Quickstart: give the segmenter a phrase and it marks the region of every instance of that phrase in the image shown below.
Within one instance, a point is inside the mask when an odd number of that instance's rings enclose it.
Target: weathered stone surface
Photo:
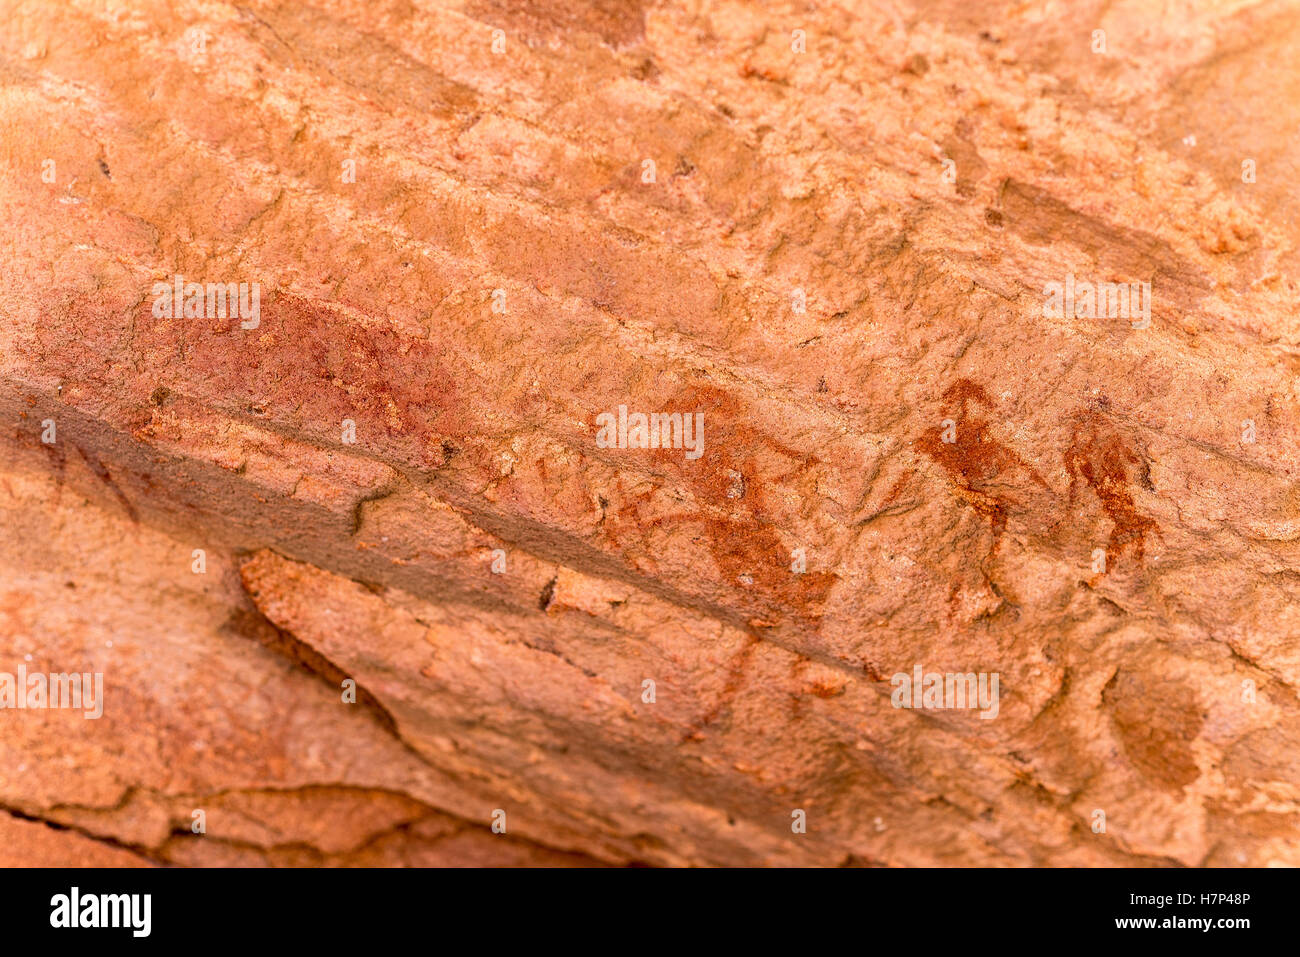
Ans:
[[[0,863],[367,864],[1263,865],[1300,863],[1300,680],[1297,267],[1300,11],[1251,2],[1167,14],[1151,0],[1046,7],[919,0],[877,5],[619,3],[132,3],[3,4],[0,295],[0,671],[103,672],[104,714],[0,709]],[[1044,318],[1044,287],[1068,278],[1150,284],[1150,326],[1120,318]],[[618,409],[703,414],[703,453],[601,447],[597,416]],[[924,671],[999,674],[998,714],[894,707],[892,676]],[[159,315],[155,284],[260,282],[259,319]]]

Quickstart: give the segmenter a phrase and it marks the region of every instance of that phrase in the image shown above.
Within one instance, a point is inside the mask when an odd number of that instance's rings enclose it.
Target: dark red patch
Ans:
[[[696,461],[686,461],[681,450],[661,449],[647,452],[654,462],[690,488],[700,509],[672,515],[641,516],[641,511],[652,492],[628,500],[604,525],[611,544],[621,550],[635,547],[657,526],[693,523],[703,528],[699,540],[709,549],[723,582],[750,616],[774,622],[788,616],[816,622],[838,576],[825,572],[793,573],[791,549],[799,543],[786,544],[776,530],[790,519],[780,496],[768,501],[770,487],[808,485],[810,495],[815,478],[809,467],[819,462],[814,454],[798,452],[748,424],[761,419],[729,393],[708,385],[685,389],[660,404],[664,410],[704,413],[704,455]],[[731,499],[727,493],[737,487],[732,472],[744,478],[744,495]],[[810,562],[815,551],[809,544]]]
[[[1137,560],[1143,557],[1147,534],[1160,532],[1156,523],[1137,511],[1131,491],[1134,481],[1151,488],[1148,462],[1125,443],[1098,412],[1088,412],[1073,432],[1070,446],[1065,453],[1065,464],[1071,478],[1070,497],[1073,502],[1079,480],[1093,490],[1114,526],[1109,536],[1107,552],[1115,556],[1130,548]]]
[[[919,449],[944,468],[957,495],[980,514],[990,519],[992,530],[998,534],[1005,528],[1008,510],[1017,504],[1003,493],[990,491],[988,487],[995,479],[1007,484],[1007,473],[1017,470],[1044,489],[1050,489],[1039,473],[1015,452],[995,439],[989,429],[988,422],[970,415],[969,406],[975,404],[990,408],[994,405],[983,387],[967,379],[957,379],[944,393],[945,402],[958,410],[950,416],[956,424],[956,442],[944,442],[942,424],[927,430],[917,442]]]
[[[307,300],[283,292],[271,302],[263,302],[259,329],[241,330],[237,321],[155,319],[145,303],[136,314],[137,344],[148,356],[176,355],[197,396],[238,416],[250,408],[262,411],[266,419],[300,431],[327,445],[339,445],[343,420],[355,421],[359,444],[420,466],[436,469],[444,463],[443,442],[451,440],[462,446],[477,429],[460,390],[474,378],[439,345],[407,337],[384,325],[357,322]]]

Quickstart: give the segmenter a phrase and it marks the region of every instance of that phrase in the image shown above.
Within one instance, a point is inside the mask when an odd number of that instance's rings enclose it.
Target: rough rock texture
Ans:
[[[1300,5],[905,0],[875,4],[558,0],[59,3],[0,1],[0,263],[0,671],[103,672],[105,714],[0,709],[0,864],[1264,865],[1300,863],[1300,453],[1300,246]],[[619,407],[704,414],[704,453],[599,447],[595,416]],[[1044,285],[1068,277],[1152,283],[1149,328],[1122,318],[1044,318]],[[893,707],[891,676],[925,670],[1000,674],[998,715]],[[260,320],[158,317],[153,286],[178,274],[194,282],[261,282]]]

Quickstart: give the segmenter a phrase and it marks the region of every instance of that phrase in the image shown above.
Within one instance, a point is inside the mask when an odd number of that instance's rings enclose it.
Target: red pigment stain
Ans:
[[[1064,456],[1065,464],[1070,475],[1070,500],[1074,500],[1078,484],[1081,480],[1096,494],[1106,515],[1114,525],[1109,537],[1107,552],[1118,555],[1130,547],[1135,558],[1143,558],[1147,534],[1160,532],[1157,524],[1137,510],[1131,491],[1134,480],[1151,490],[1149,464],[1133,449],[1127,446],[1120,437],[1096,411],[1088,411],[1073,431],[1071,443]]]
[[[661,409],[704,414],[704,455],[695,462],[684,461],[682,450],[662,449],[647,451],[653,462],[690,490],[701,508],[674,514],[642,515],[657,489],[627,499],[604,526],[611,544],[621,550],[642,543],[657,527],[678,528],[687,523],[702,529],[696,540],[708,548],[722,580],[750,618],[762,618],[773,625],[789,615],[807,622],[819,620],[831,587],[839,580],[835,574],[810,570],[799,575],[791,572],[792,550],[775,529],[790,520],[779,495],[768,502],[769,490],[792,487],[813,495],[815,479],[810,467],[820,462],[814,454],[795,450],[747,424],[759,419],[730,393],[708,386],[691,386],[660,404]],[[727,494],[739,488],[735,475],[743,477],[743,494],[733,498]]]
[[[951,416],[956,423],[956,442],[943,442],[942,425],[927,430],[917,442],[919,449],[945,469],[956,495],[980,514],[990,519],[992,530],[999,535],[1005,529],[1009,507],[1014,507],[1016,503],[1008,497],[987,490],[986,486],[997,479],[1006,480],[1006,473],[1017,470],[1045,489],[1051,490],[1040,474],[1014,451],[996,440],[990,432],[987,421],[969,415],[969,405],[976,404],[992,409],[993,403],[983,387],[967,379],[957,379],[944,393],[945,403],[960,410]]]
[[[426,466],[441,465],[443,440],[463,441],[473,431],[469,408],[461,394],[467,378],[435,344],[406,337],[385,326],[358,323],[292,294],[281,294],[271,303],[263,303],[261,328],[246,332],[226,322],[155,320],[145,308],[137,318],[141,344],[151,353],[179,352],[190,387],[210,383],[220,393],[205,397],[224,406],[266,408],[268,417],[310,432],[329,424],[328,440],[338,442],[335,432],[344,418],[356,421],[358,433],[379,441],[399,457]]]
[[[712,724],[733,701],[739,692],[744,680],[746,668],[760,639],[752,633],[746,637],[745,644],[735,656],[730,664],[723,689],[710,709],[693,723],[683,734],[680,743],[702,740],[704,728]]]

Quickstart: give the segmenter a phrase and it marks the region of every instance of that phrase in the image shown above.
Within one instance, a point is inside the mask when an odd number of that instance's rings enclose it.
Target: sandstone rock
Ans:
[[[1300,863],[1300,672],[1297,306],[1297,73],[1300,50],[1300,13],[1256,2],[1167,14],[1151,0],[1047,8],[921,0],[879,5],[482,2],[205,5],[134,0],[124,7],[4,4],[3,258],[0,337],[0,672],[103,673],[103,718],[57,709],[0,710],[0,864],[1259,865]],[[599,442],[600,415],[702,415],[701,455]],[[998,675],[996,708],[901,708],[895,677],[921,672]],[[1074,282],[1150,284],[1149,316],[1044,316],[1046,288]],[[176,276],[189,283],[259,283],[257,315],[159,309]]]

